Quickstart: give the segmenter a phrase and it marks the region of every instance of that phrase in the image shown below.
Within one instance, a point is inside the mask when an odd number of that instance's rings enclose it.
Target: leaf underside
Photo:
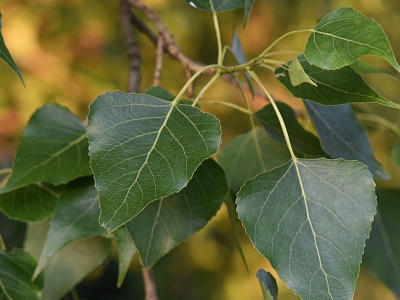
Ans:
[[[264,300],[277,300],[278,292],[278,287],[275,278],[268,272],[262,269],[261,269],[257,271],[256,275],[260,284],[262,291]]]

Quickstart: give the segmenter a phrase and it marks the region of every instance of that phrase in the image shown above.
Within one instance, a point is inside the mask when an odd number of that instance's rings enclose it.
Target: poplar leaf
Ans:
[[[260,286],[261,287],[264,300],[277,300],[278,292],[278,287],[275,278],[268,272],[262,269],[261,269],[257,271],[256,275],[258,279]]]
[[[294,86],[298,86],[303,83],[308,83],[314,86],[318,85],[310,79],[310,78],[305,72],[298,59],[294,58],[292,60],[288,70],[289,72],[289,77],[292,85]]]
[[[122,285],[129,268],[131,261],[137,250],[131,235],[129,231],[126,226],[121,226],[123,227],[118,228],[114,233],[118,239],[117,244],[118,252],[119,260],[118,258],[119,264],[118,273],[117,286],[119,289]]]

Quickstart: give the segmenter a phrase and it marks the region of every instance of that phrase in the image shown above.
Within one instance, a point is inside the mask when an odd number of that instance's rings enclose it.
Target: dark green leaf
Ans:
[[[400,141],[398,141],[395,146],[393,150],[392,149],[392,154],[393,158],[398,165],[400,165]]]
[[[98,221],[99,211],[97,191],[93,184],[92,178],[86,178],[68,184],[57,204],[43,250],[42,250],[34,276],[37,276],[54,256],[58,252],[73,241],[98,235],[104,232],[104,228],[100,227]]]
[[[41,184],[39,183],[30,185],[14,190],[0,194],[0,209],[11,218],[22,221],[38,221],[43,220],[50,216],[53,212],[56,204],[57,198],[59,200],[60,194],[64,187],[62,186],[55,186],[45,183]]]
[[[364,55],[371,55],[378,56],[387,60],[396,70],[400,72],[400,67],[395,58],[386,35],[379,24],[376,23],[372,18],[368,18],[356,10],[348,8],[341,8],[328,14],[314,28],[308,40],[305,51],[305,55],[310,63],[325,69],[337,69],[352,64],[360,57]]]
[[[275,72],[276,78],[296,97],[306,99],[325,105],[335,105],[356,102],[373,102],[395,108],[400,108],[400,105],[393,102],[381,96],[374,91],[367,85],[359,74],[358,74],[349,66],[336,70],[324,70],[318,67],[310,65],[303,56],[297,57],[307,75],[318,85],[316,87],[309,84],[301,84],[298,86],[293,86],[290,81],[289,72],[283,68],[278,68]]]
[[[17,65],[13,59],[5,44],[5,42],[3,36],[1,32],[2,22],[2,16],[0,12],[0,58],[10,67],[14,70],[20,79],[24,86],[25,86],[25,84],[19,69]]]
[[[41,290],[43,286],[43,276],[32,282],[31,278],[36,265],[35,259],[28,253],[20,249],[14,249],[13,252],[9,253],[0,250],[0,299],[11,300],[40,300]]]
[[[246,21],[247,19],[248,14],[250,11],[251,5],[254,0],[228,0],[230,1],[224,0],[211,0],[213,4],[214,11],[218,13],[219,12],[221,12],[241,8],[246,6],[245,19]],[[210,3],[210,0],[186,0],[184,1],[188,3],[194,7],[212,12],[213,12],[213,10]]]
[[[400,299],[400,210],[400,191],[396,190],[377,190],[378,204],[378,212],[373,223],[371,233],[366,245],[365,252],[363,258],[363,263],[370,272],[389,288]]]
[[[281,102],[275,102],[283,118],[288,131],[291,143],[293,148],[301,153],[313,156],[321,157],[325,157],[326,153],[321,148],[318,138],[309,132],[303,129],[303,128],[298,122],[295,112],[287,105]],[[273,105],[268,105],[254,114],[257,119],[264,127],[269,136],[278,142],[286,144],[279,120],[272,106]]]
[[[260,173],[270,170],[283,164],[290,160],[290,155],[286,146],[271,139],[262,128],[258,127],[247,133],[240,135],[229,141],[218,154],[218,160],[225,171],[230,189],[235,193],[237,193],[245,181],[252,178]]]
[[[382,178],[387,179],[389,178],[383,169],[382,165],[375,159],[370,143],[365,130],[358,121],[350,105],[325,106],[305,100],[304,102],[307,110],[311,118],[320,137],[321,144],[323,149],[327,153],[333,158],[343,158],[347,160],[357,160],[365,164],[369,167],[369,171],[374,175],[374,178]]]
[[[28,185],[45,181],[56,185],[68,182],[78,177],[92,174],[89,164],[88,149],[88,142],[86,136],[86,131],[82,122],[66,108],[56,104],[48,104],[37,110],[31,118],[20,140],[14,161],[12,173],[6,184],[0,191],[2,193],[10,191]]]
[[[149,268],[155,264],[161,257],[167,253],[174,247],[191,236],[205,226],[210,219],[214,216],[220,207],[227,193],[227,185],[225,175],[223,171],[216,162],[209,158],[201,164],[196,171],[186,187],[178,193],[151,203],[127,225],[133,237],[133,239],[140,253],[141,262],[145,268]]]
[[[175,98],[175,96],[173,95],[168,91],[160,86],[154,86],[146,90],[145,94],[158,98],[172,102]]]
[[[353,299],[356,280],[358,276],[363,249],[371,227],[371,223],[376,212],[376,200],[372,175],[363,164],[355,161],[316,159],[296,159],[283,166],[259,175],[246,183],[239,193],[237,199],[237,208],[239,216],[256,249],[269,260],[281,279],[297,294],[304,299],[314,300],[327,299]]]
[[[147,95],[114,92],[99,96],[90,107],[88,134],[90,142],[89,152],[91,157],[90,161],[95,177],[96,186],[99,192],[101,212],[100,219],[101,225],[112,231],[129,221],[151,202],[179,191],[186,185],[201,162],[215,153],[221,142],[221,131],[219,121],[212,115],[202,112],[197,108],[173,103]]]
[[[382,69],[376,68],[362,61],[358,60],[356,60],[352,65],[351,63],[350,67],[359,74],[361,75],[366,74],[380,74],[389,76],[397,80],[397,77],[390,72],[387,71]]]
[[[117,287],[121,287],[124,280],[127,272],[129,268],[132,258],[136,252],[136,247],[134,243],[131,235],[129,231],[126,226],[121,226],[123,227],[118,228],[114,233],[118,239],[117,245],[118,249],[119,259],[119,270],[118,274]]]
[[[268,272],[262,269],[259,269],[256,274],[262,290],[264,300],[277,300],[278,298],[278,287],[275,278]]]

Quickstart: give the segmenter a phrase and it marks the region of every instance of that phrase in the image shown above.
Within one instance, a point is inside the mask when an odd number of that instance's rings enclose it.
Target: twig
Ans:
[[[157,296],[156,286],[152,269],[151,268],[149,269],[142,268],[142,274],[144,281],[145,291],[146,297],[145,295],[145,300],[158,300],[158,294]]]
[[[153,86],[158,86],[160,83],[161,73],[162,67],[163,49],[164,40],[162,35],[159,35],[157,43],[156,60],[155,72],[154,73]]]

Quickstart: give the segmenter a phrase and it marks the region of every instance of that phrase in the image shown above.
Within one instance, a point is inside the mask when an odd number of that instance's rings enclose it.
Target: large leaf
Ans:
[[[378,204],[378,212],[374,220],[370,237],[367,241],[365,252],[363,258],[363,263],[369,271],[388,287],[400,299],[400,210],[400,191],[396,190],[377,190]]]
[[[14,190],[0,194],[0,209],[10,218],[22,221],[38,221],[43,220],[50,216],[53,212],[57,201],[60,197],[60,194],[64,187],[65,186],[55,186],[45,183],[41,184],[39,183],[30,185]]]
[[[149,268],[174,247],[191,236],[205,226],[210,219],[214,216],[220,207],[227,193],[227,185],[225,175],[223,171],[216,162],[210,159],[203,162],[196,171],[192,179],[185,188],[178,193],[156,201],[150,204],[128,224],[128,228],[139,251],[142,264],[145,268]]]
[[[96,186],[99,192],[101,212],[100,223],[111,232],[130,220],[151,202],[179,191],[186,185],[201,162],[215,153],[221,141],[221,133],[219,121],[212,115],[201,112],[198,108],[169,102],[147,95],[113,92],[99,96],[90,107],[88,134],[90,142],[89,152],[91,164],[95,178]]]
[[[381,96],[370,88],[364,81],[361,76],[354,71],[349,65],[337,70],[324,70],[316,66],[310,65],[303,56],[299,56],[298,59],[307,75],[318,85],[314,86],[304,83],[294,87],[291,82],[287,68],[278,68],[275,72],[276,78],[296,97],[306,99],[325,105],[335,105],[356,102],[373,102],[395,108],[400,108],[400,105],[393,102]]]
[[[262,269],[261,269],[257,271],[256,275],[257,277],[262,290],[264,300],[277,300],[278,292],[278,287],[275,278],[268,272]]]
[[[91,170],[89,165],[88,148],[88,142],[86,136],[86,131],[82,122],[72,113],[66,108],[56,104],[48,104],[37,110],[31,118],[19,142],[12,169],[12,173],[6,184],[0,191],[2,193],[13,190],[30,184],[39,183],[45,181],[56,185],[68,182],[75,178],[87,175],[91,175]]]
[[[218,154],[218,160],[225,171],[228,181],[229,188],[234,192],[237,193],[246,180],[250,179],[261,173],[279,166],[290,160],[290,155],[286,146],[271,139],[262,128],[258,127],[249,132],[238,136],[228,142]]]
[[[288,131],[291,143],[293,148],[301,153],[313,156],[325,157],[326,153],[322,149],[318,138],[309,132],[303,129],[303,128],[298,122],[295,112],[287,105],[281,102],[275,102],[283,118]],[[282,129],[280,123],[272,105],[267,105],[261,110],[255,113],[254,115],[257,119],[264,127],[269,136],[278,142],[286,144]]]
[[[92,178],[70,183],[66,188],[57,204],[43,250],[42,250],[34,276],[37,276],[43,269],[55,254],[73,241],[98,235],[104,232],[104,228],[100,227],[98,222],[99,212],[97,191],[93,183]]]
[[[43,276],[32,282],[31,277],[36,265],[35,259],[28,253],[20,249],[14,249],[13,252],[9,253],[0,250],[0,299],[11,300],[38,300],[42,298],[40,296],[43,285]]]
[[[320,137],[321,144],[323,149],[327,153],[333,158],[343,158],[349,160],[357,160],[365,164],[369,167],[369,171],[374,175],[374,178],[381,178],[388,179],[388,175],[384,171],[382,166],[375,158],[371,147],[370,142],[364,129],[357,119],[350,105],[325,106],[305,100],[304,102],[307,110],[311,118]]]
[[[341,8],[328,14],[315,26],[308,40],[305,51],[305,55],[310,63],[325,69],[337,69],[351,64],[357,60],[360,56],[367,55],[372,55],[381,57],[387,60],[394,68],[400,72],[400,67],[396,60],[386,35],[379,24],[376,23],[372,18],[368,18],[356,10],[348,8]]]
[[[259,175],[246,183],[239,193],[237,199],[237,208],[239,216],[255,248],[270,261],[281,279],[297,294],[304,299],[352,299],[354,292],[365,241],[367,239],[376,210],[376,200],[372,175],[363,164],[355,161],[316,159],[296,159],[283,166]]]
[[[117,284],[117,288],[121,287],[129,268],[132,258],[136,252],[136,247],[134,243],[131,235],[129,231],[126,226],[121,226],[123,227],[118,228],[114,233],[118,239],[117,243],[119,259],[119,266]]]
[[[25,84],[19,69],[17,65],[13,59],[5,44],[5,42],[3,36],[1,32],[2,24],[2,15],[0,12],[0,58],[9,66],[14,70],[20,79],[24,86],[25,86]]]

